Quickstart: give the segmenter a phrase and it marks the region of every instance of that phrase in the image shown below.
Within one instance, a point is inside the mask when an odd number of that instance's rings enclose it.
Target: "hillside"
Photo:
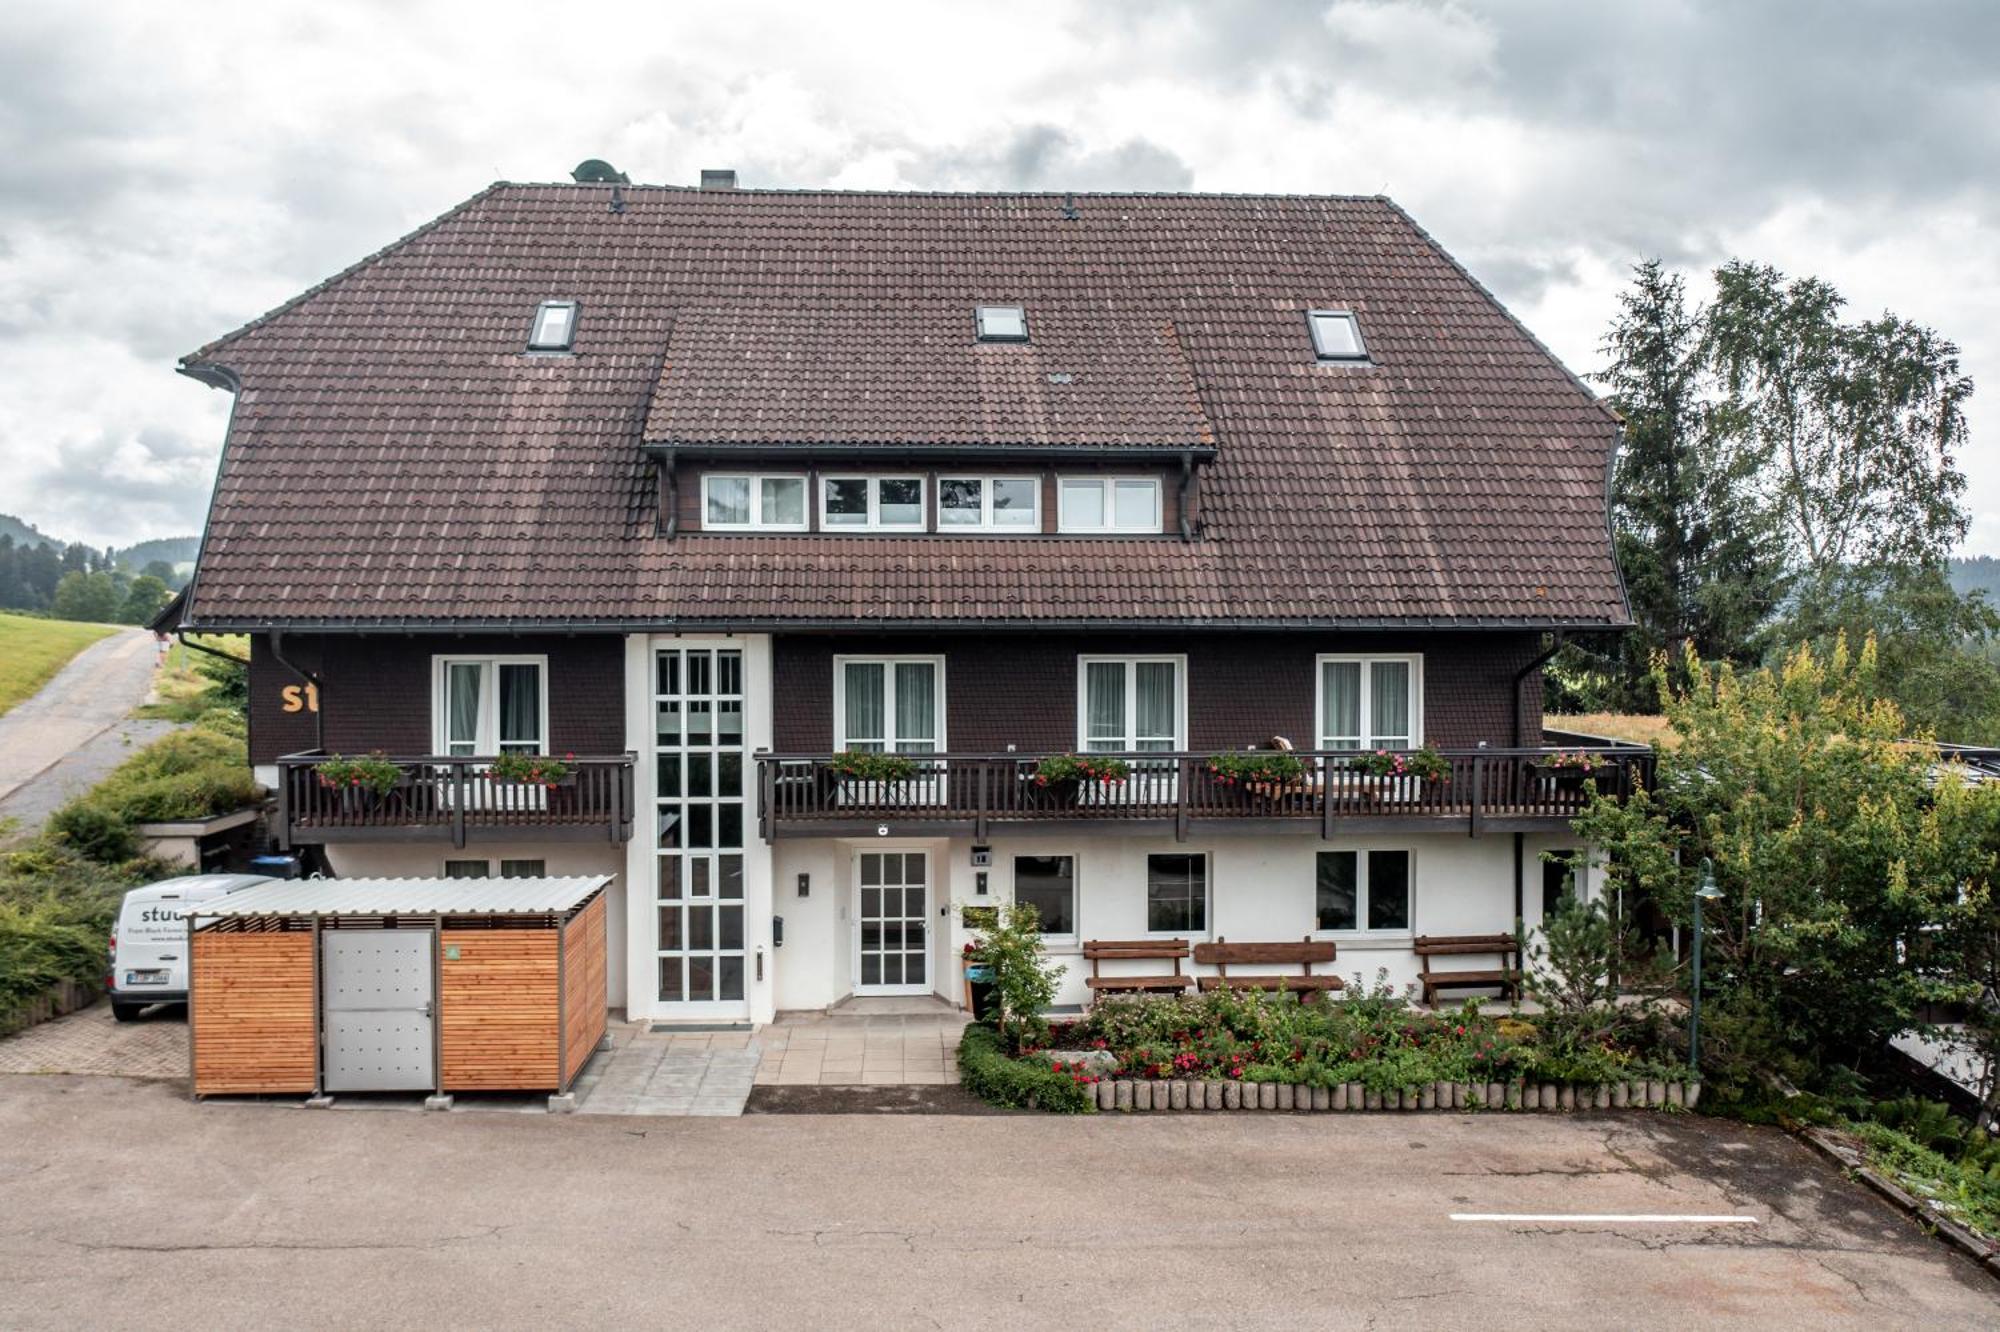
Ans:
[[[1951,559],[1949,574],[1951,585],[1961,594],[1975,590],[1985,591],[1989,602],[2000,605],[2000,560],[1990,556]]]
[[[143,569],[149,562],[156,560],[164,561],[178,570],[193,563],[198,553],[199,537],[193,535],[148,540],[127,548],[115,549],[112,553],[118,566],[136,572]]]
[[[31,525],[9,514],[0,513],[0,537],[11,537],[16,545],[30,545],[41,544],[53,546],[60,549],[64,543],[39,531]]]

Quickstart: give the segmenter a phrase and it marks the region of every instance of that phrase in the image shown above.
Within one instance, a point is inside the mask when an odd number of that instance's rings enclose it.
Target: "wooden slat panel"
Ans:
[[[313,936],[309,933],[249,933],[196,931],[192,938],[193,1001],[190,1016],[194,1031],[194,1088],[197,1094],[264,1093],[309,1093],[314,1089],[316,1071]]]
[[[1232,965],[1329,963],[1336,960],[1337,947],[1334,941],[1266,942],[1236,943],[1218,941],[1196,944],[1193,951],[1194,961],[1204,965]]]
[[[602,893],[567,924],[563,932],[565,996],[565,1081],[574,1077],[588,1059],[607,1028],[607,997],[606,906]]]
[[[552,1089],[559,1085],[557,978],[559,933],[556,929],[480,930],[442,930],[439,941],[440,1010],[438,1026],[445,1091]]]

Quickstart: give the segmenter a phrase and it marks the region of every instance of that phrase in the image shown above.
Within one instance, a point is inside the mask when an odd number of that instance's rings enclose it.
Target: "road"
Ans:
[[[0,717],[0,820],[17,819],[23,832],[33,831],[59,804],[103,778],[136,747],[176,728],[173,722],[132,720],[128,714],[146,699],[153,681],[155,652],[153,635],[141,629],[125,629],[86,647],[33,696]]]
[[[1103,1327],[1221,1326],[1486,1328],[1497,1327],[1990,1327],[2000,1324],[2000,1287],[1780,1133],[1669,1115],[1483,1116],[798,1116],[657,1120],[188,1103],[176,1083],[105,1078],[0,1076],[0,1323],[35,1328],[344,1326]],[[1756,1223],[1453,1221],[1454,1212],[1750,1216]]]

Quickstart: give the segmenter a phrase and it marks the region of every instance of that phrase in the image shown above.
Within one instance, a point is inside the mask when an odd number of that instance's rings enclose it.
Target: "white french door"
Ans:
[[[929,949],[930,889],[930,855],[923,851],[865,851],[855,853],[856,906],[856,995],[923,995],[933,991]]]

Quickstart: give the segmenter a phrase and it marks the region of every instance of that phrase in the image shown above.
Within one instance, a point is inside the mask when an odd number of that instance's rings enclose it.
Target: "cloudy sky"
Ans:
[[[1952,336],[1985,390],[1973,407],[1971,552],[2000,553],[2000,6],[1987,0],[1438,2],[1231,0],[1085,5],[1037,3],[627,5],[470,3],[68,3],[0,10],[0,507],[60,537],[103,544],[199,530],[226,416],[227,398],[173,373],[174,360],[497,180],[561,180],[581,157],[603,156],[642,182],[693,183],[701,166],[735,167],[745,185],[974,189],[1041,187],[1392,194],[1582,373],[1599,367],[1599,337],[1630,264],[1650,255],[1697,273],[1736,255],[1831,279],[1863,314],[1890,308]]]

